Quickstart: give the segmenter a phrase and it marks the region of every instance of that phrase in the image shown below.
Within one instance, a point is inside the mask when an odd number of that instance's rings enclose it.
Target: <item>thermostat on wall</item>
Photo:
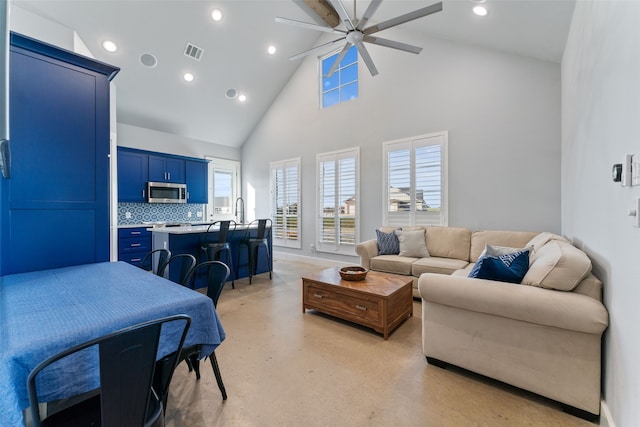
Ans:
[[[623,164],[619,163],[618,164],[614,164],[612,170],[612,176],[613,182],[620,182],[622,179],[622,165]]]

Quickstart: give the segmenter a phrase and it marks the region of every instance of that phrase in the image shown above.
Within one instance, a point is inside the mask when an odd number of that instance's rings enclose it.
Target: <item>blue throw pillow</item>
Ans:
[[[521,283],[529,267],[529,250],[526,250],[498,256],[485,256],[480,258],[470,273],[468,277],[514,283]]]
[[[385,233],[376,229],[378,250],[378,255],[396,255],[400,253],[399,241],[397,236],[393,230],[391,233]]]

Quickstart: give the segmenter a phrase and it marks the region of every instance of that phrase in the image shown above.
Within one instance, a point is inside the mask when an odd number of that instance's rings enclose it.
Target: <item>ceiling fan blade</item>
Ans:
[[[340,42],[344,41],[347,37],[341,37],[341,38],[328,42],[305,51],[293,56],[289,57],[289,60],[293,61],[303,57],[307,56],[316,52],[322,51]]]
[[[439,2],[418,10],[391,19],[365,29],[363,33],[368,35],[386,29],[432,14],[442,11],[442,2]]]
[[[275,22],[300,27],[302,28],[314,30],[331,33],[342,33],[342,34],[346,33],[345,31],[324,26],[315,24],[308,23],[291,19],[279,17],[275,17]]]
[[[329,71],[325,77],[330,77],[334,74],[342,60],[343,60],[349,49],[352,45],[350,42],[346,42],[345,46],[336,59],[333,64]]]
[[[368,21],[373,15],[376,11],[382,2],[382,0],[372,0],[365,12],[358,22],[356,29],[361,31],[364,27]]]
[[[382,46],[396,49],[416,54],[418,54],[422,51],[422,47],[419,47],[399,42],[377,37],[368,35],[365,35],[362,41]]]
[[[378,75],[378,71],[374,64],[372,59],[369,54],[365,46],[362,42],[355,42],[356,46],[360,55],[365,63],[372,76]]]
[[[344,6],[340,0],[328,0],[333,6],[336,11],[344,23],[348,31],[351,31],[355,29],[355,26],[351,20]]]

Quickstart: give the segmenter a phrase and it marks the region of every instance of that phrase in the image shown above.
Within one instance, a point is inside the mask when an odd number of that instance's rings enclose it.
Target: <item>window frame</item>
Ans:
[[[360,146],[336,151],[321,153],[316,154],[316,200],[317,204],[316,213],[316,250],[319,252],[326,252],[356,256],[355,249],[360,240]],[[327,218],[324,211],[323,194],[323,184],[321,170],[321,163],[327,161],[334,161],[337,166],[338,160],[352,158],[355,160],[354,185],[355,196],[352,196],[355,200],[354,227],[353,244],[341,242],[339,235],[340,228],[334,228],[334,243],[322,241],[324,219]],[[334,181],[334,222],[340,222],[340,214],[339,209],[335,209],[340,205],[339,200],[340,195],[339,187],[340,181],[338,178],[339,172],[337,172]]]
[[[383,192],[383,225],[388,226],[422,226],[435,225],[448,226],[448,131],[441,131],[412,137],[383,142],[383,176],[382,180]],[[440,145],[440,214],[437,223],[429,219],[429,215],[421,215],[417,212],[415,196],[416,192],[416,159],[415,152],[417,147]],[[389,207],[390,196],[389,153],[410,149],[410,184],[408,193],[410,208],[406,215],[400,214],[391,214]]]
[[[356,69],[356,79],[352,80],[345,84],[338,83],[336,90],[338,91],[338,100],[336,103],[325,106],[324,103],[324,78],[323,65],[324,61],[339,54],[342,49],[335,50],[322,56],[318,57],[319,77],[319,81],[318,85],[319,89],[319,105],[320,109],[330,108],[331,107],[355,99],[359,98],[360,83],[359,85],[360,78],[359,55],[356,48],[353,44],[350,48],[355,50],[355,61],[345,65],[346,66],[339,65],[335,72],[340,80],[340,74],[343,69],[355,65]],[[355,83],[357,93],[356,97],[344,100],[340,100],[341,96],[341,90],[343,87]],[[347,57],[345,56],[341,62],[341,65]]]
[[[272,242],[273,246],[296,248],[300,249],[302,246],[302,238],[301,215],[302,208],[301,191],[301,182],[302,178],[301,169],[301,157],[271,162],[269,170],[270,176],[270,217],[273,222],[272,227]],[[296,166],[297,178],[297,187],[294,191],[297,199],[296,225],[295,229],[290,231],[295,232],[295,239],[290,238],[289,219],[294,217],[289,214],[287,207],[287,212],[282,214],[283,218],[282,223],[282,234],[284,238],[279,237],[279,230],[276,198],[277,196],[277,190],[275,186],[274,171],[280,169],[283,171],[283,177],[284,187],[283,192],[284,200],[283,204],[288,205],[288,201],[287,197],[290,193],[288,187],[286,169],[293,166]]]

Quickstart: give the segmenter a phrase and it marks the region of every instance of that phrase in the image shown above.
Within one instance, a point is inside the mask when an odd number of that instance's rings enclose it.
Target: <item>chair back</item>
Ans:
[[[138,265],[138,267],[146,271],[152,272],[158,275],[159,270],[164,269],[167,262],[171,256],[171,252],[167,249],[158,249],[150,252],[142,259]],[[157,258],[157,263],[153,261]],[[156,266],[155,271],[154,270],[154,265]]]
[[[165,264],[162,269],[159,269],[158,274],[160,276],[171,280],[170,275],[171,272],[166,270],[177,269],[180,271],[178,277],[174,273],[173,278],[177,277],[176,283],[186,286],[188,282],[187,281],[189,274],[196,264],[196,258],[190,254],[178,254],[171,257]]]
[[[36,378],[40,372],[58,360],[71,356],[90,347],[98,345],[100,385],[100,417],[102,421],[101,427],[144,426],[152,407],[156,410],[158,418],[162,417],[162,407],[161,402],[152,390],[158,345],[162,326],[166,324],[166,335],[175,338],[175,347],[168,357],[174,355],[172,360],[167,361],[168,371],[167,385],[170,380],[174,370],[192,319],[185,315],[176,315],[146,322],[125,328],[73,347],[48,358],[36,366],[28,376],[27,385],[34,427],[41,427],[42,423],[38,405]],[[73,412],[73,406],[64,410]]]
[[[234,233],[238,224],[232,220],[224,220],[222,221],[217,221],[209,225],[209,226],[205,235],[204,244],[205,245],[209,243],[224,243],[228,242],[229,235]],[[212,235],[217,232],[218,234],[218,238],[216,242]],[[219,227],[219,230],[213,230],[218,227]]]
[[[250,222],[246,229],[245,236],[248,239],[263,240],[268,238],[272,228],[272,220],[268,218],[264,219],[257,219]],[[251,237],[251,230],[257,227],[257,233],[255,238]]]
[[[206,272],[207,278],[207,296],[212,299],[215,307],[217,303],[223,288],[230,275],[230,270],[227,265],[219,261],[208,261],[199,264],[193,269],[187,281],[189,285],[193,277],[197,276],[201,272]]]

